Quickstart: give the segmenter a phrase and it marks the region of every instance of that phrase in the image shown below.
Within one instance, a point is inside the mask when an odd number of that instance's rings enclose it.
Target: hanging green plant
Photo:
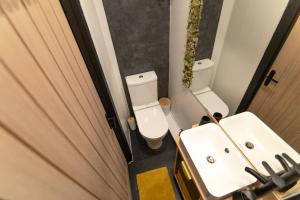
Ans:
[[[185,55],[184,60],[184,66],[182,82],[188,89],[191,85],[193,77],[193,73],[192,69],[194,64],[195,58],[195,54],[198,41],[199,27],[199,23],[201,19],[203,4],[203,0],[191,0],[190,7],[188,22],[187,31],[187,38]]]

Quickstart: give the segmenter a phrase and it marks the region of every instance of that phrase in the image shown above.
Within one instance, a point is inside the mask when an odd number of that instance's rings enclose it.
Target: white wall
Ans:
[[[217,36],[214,47],[214,57],[217,61],[217,70],[214,81],[213,89],[228,105],[230,110],[230,114],[234,114],[252,78],[278,24],[288,2],[288,0],[282,0],[278,1],[270,0],[236,0],[232,10],[231,16],[226,35],[224,40],[217,38],[221,36],[224,38],[220,33],[225,26],[219,26]],[[231,1],[225,0],[224,5],[233,3]],[[221,18],[220,23],[223,22]],[[230,7],[231,5],[226,5]]]
[[[221,56],[224,44],[224,43],[228,28],[231,17],[232,11],[234,6],[235,0],[225,0],[227,1],[223,1],[223,3],[219,21],[218,26],[218,27],[215,39],[214,46],[211,59],[214,63],[214,70],[213,75],[211,81],[211,87],[212,89],[213,85],[216,73],[219,65],[219,61]]]
[[[187,22],[189,9],[189,1],[183,0],[170,0],[170,30],[169,69],[169,96],[172,101],[172,113],[176,121],[181,129],[191,128],[192,124],[198,123],[203,115],[207,115],[204,109],[188,89],[185,88],[182,84],[182,72],[184,64],[184,57],[187,34],[186,30],[187,26]]]
[[[123,86],[115,53],[106,17],[105,11],[103,5],[102,0],[90,0],[88,1],[84,0],[80,0],[81,6],[89,28],[97,53],[101,63],[102,69],[104,73],[108,86],[112,96],[114,104],[124,132],[130,146],[130,133],[127,124],[127,119],[129,116],[129,111],[127,102]]]

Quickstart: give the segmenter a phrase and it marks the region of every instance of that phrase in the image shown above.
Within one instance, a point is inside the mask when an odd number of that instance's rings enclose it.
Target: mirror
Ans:
[[[207,111],[209,116],[213,116],[215,113],[217,119],[235,114],[244,96],[270,42],[280,20],[286,8],[288,1],[260,1],[204,1],[201,20],[199,24],[199,38],[196,50],[195,61],[193,68],[193,78],[190,90],[193,95],[197,100]]]
[[[200,105],[206,109],[207,115],[211,117],[215,114],[214,122],[240,112],[249,111],[256,115],[291,146],[300,153],[300,138],[299,134],[300,114],[299,94],[300,88],[300,63],[299,59],[300,39],[300,26],[299,11],[293,11],[293,3],[287,0],[274,2],[270,0],[262,1],[257,0],[251,1],[239,1],[204,1],[202,15],[199,27],[199,39],[193,69],[193,78],[190,91]]]

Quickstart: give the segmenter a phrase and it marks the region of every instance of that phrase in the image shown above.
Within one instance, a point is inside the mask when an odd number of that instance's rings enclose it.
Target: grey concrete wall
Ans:
[[[127,89],[124,78],[125,76],[148,71],[153,70],[155,71],[158,77],[158,93],[159,97],[168,96],[169,64],[169,17],[170,11],[169,4],[169,0],[103,0],[105,10],[119,66],[124,85]],[[128,100],[130,100],[128,95],[128,91],[126,91]]]
[[[170,4],[170,0],[102,0],[103,2],[112,38],[125,91],[129,104],[131,104],[126,84],[124,77],[128,75],[154,70],[158,76],[158,93],[159,97],[168,96],[169,72],[169,44]],[[196,59],[211,58],[212,52],[223,0],[204,0],[204,4],[202,20],[199,25],[200,29],[198,47],[196,53]]]
[[[215,39],[217,30],[223,2],[223,0],[204,0],[204,4],[203,9],[201,22],[199,24],[199,39],[197,48],[196,53],[196,60],[198,60],[206,58],[211,58]]]

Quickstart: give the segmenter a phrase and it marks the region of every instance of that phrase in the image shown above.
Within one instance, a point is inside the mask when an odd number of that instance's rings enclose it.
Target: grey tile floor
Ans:
[[[131,186],[132,194],[134,200],[139,200],[139,195],[136,180],[136,174],[146,171],[166,166],[169,172],[171,182],[177,199],[181,200],[183,199],[180,194],[178,187],[173,175],[173,165],[175,160],[176,152],[176,145],[169,131],[164,139],[162,147],[158,150],[151,150],[147,145],[145,141],[137,130],[133,132],[131,132],[131,141],[134,161],[129,164],[129,170]]]

